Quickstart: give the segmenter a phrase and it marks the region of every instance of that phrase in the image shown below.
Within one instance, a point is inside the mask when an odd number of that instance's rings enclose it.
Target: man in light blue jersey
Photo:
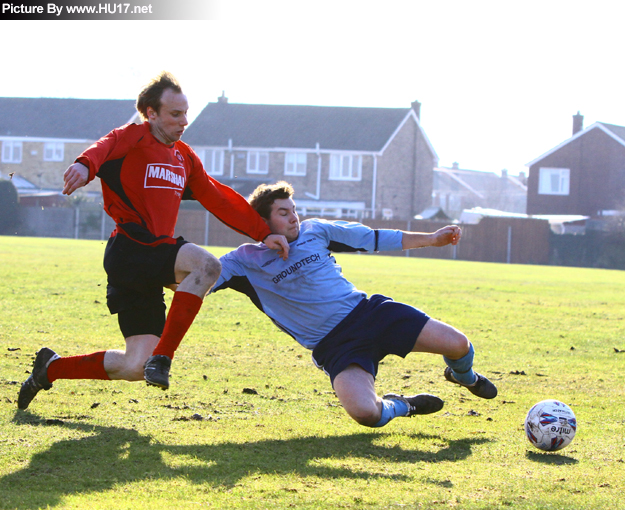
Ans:
[[[443,406],[443,401],[434,395],[424,394],[405,396],[393,393],[378,397],[374,387],[379,361],[389,354],[405,357],[409,352],[426,352],[443,355],[446,365],[444,376],[448,381],[465,387],[476,396],[491,399],[497,395],[497,389],[487,378],[473,371],[474,348],[465,335],[451,326],[430,317],[420,310],[378,294],[369,297],[345,278],[331,253],[350,251],[385,251],[457,244],[461,236],[461,229],[453,224],[431,233],[422,233],[383,229],[374,230],[359,223],[313,219],[300,223],[293,198],[293,188],[286,181],[271,185],[260,185],[249,198],[250,204],[268,224],[272,233],[286,236],[290,249],[288,260],[284,260],[262,243],[244,245],[220,258],[222,272],[211,292],[229,288],[242,292],[282,330],[290,335],[304,347],[312,350],[313,361],[329,375],[336,394],[347,413],[360,424],[371,427],[382,427],[395,417],[438,412]]]

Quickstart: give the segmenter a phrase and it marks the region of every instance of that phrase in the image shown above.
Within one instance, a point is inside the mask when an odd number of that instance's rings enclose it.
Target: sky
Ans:
[[[500,173],[504,168],[513,175],[528,170],[526,164],[572,136],[572,116],[579,111],[584,117],[584,128],[598,121],[625,126],[624,84],[625,72],[621,56],[624,3],[616,1],[493,0],[316,0],[215,0],[220,6],[211,20],[0,20],[0,44],[3,49],[0,97],[60,97],[133,99],[152,77],[166,69],[179,79],[190,103],[190,120],[224,92],[231,103],[409,108],[412,101],[421,101],[421,123],[439,159],[439,165]]]

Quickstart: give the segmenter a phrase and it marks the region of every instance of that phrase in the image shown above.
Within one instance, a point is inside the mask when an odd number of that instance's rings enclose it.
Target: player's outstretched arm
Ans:
[[[80,163],[74,163],[64,172],[64,188],[62,192],[63,194],[70,195],[77,189],[86,185],[88,181],[89,173],[89,168]]]
[[[437,230],[438,231],[432,233],[410,232],[402,231],[402,249],[410,249],[426,247],[442,247],[450,244],[457,245],[461,237],[462,233],[461,229],[456,225],[449,225]]]

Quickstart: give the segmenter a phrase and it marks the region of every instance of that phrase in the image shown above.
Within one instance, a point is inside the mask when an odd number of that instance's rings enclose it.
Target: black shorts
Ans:
[[[108,277],[107,294],[107,304],[111,314],[118,314],[119,325],[125,338],[136,335],[151,334],[158,336],[162,334],[166,316],[166,308],[163,297],[163,287],[176,283],[175,278],[175,263],[178,252],[183,245],[187,243],[182,237],[175,239],[170,238],[154,246],[143,244],[119,233],[109,239],[104,255],[104,267]]]
[[[413,349],[418,336],[429,319],[427,314],[411,306],[394,301],[388,297],[376,294],[364,299],[314,348],[312,356],[315,364],[329,375],[332,383],[337,375],[351,364],[358,364],[375,378],[377,374],[379,361],[389,354],[405,357]]]

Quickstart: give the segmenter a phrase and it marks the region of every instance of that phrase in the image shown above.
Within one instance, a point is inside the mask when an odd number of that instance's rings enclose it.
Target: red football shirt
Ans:
[[[271,233],[268,226],[241,195],[229,187],[218,182],[207,175],[197,154],[184,142],[178,141],[169,146],[160,142],[151,134],[149,123],[145,121],[142,125],[130,124],[115,129],[84,151],[76,160],[89,168],[89,182],[97,176],[101,179],[105,210],[117,224],[136,223],[156,236],[173,236],[181,200],[185,190],[220,220],[235,230],[248,236],[257,241],[261,241]]]

